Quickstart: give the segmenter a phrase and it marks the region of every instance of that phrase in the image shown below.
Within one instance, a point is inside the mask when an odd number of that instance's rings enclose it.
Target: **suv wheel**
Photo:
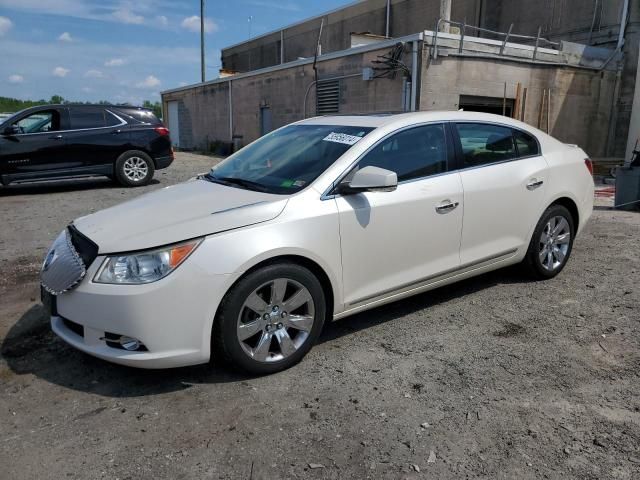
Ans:
[[[317,339],[322,329],[326,312],[325,296],[320,282],[310,271],[299,265],[286,263],[271,265],[252,272],[236,284],[223,299],[214,325],[212,341],[214,349],[213,357],[220,355],[223,359],[252,373],[263,374],[273,373],[290,367],[300,361],[308,352]]]
[[[147,185],[153,177],[155,169],[152,159],[145,153],[141,151],[129,151],[122,154],[117,160],[115,166],[115,173],[118,180],[122,185],[130,187]]]
[[[535,229],[523,264],[535,279],[550,279],[559,274],[565,266],[571,254],[575,233],[575,228],[573,218],[568,209],[561,205],[552,205],[543,214]]]

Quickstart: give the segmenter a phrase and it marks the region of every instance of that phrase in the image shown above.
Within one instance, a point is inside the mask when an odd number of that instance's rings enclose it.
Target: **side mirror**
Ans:
[[[15,125],[10,125],[6,127],[5,127],[3,131],[3,135],[7,136],[11,136],[22,133],[21,129],[19,126]]]
[[[342,183],[338,188],[338,192],[342,194],[352,194],[364,192],[376,192],[374,191],[387,192],[393,191],[398,187],[397,173],[382,168],[371,166],[367,166],[357,171],[349,182]]]

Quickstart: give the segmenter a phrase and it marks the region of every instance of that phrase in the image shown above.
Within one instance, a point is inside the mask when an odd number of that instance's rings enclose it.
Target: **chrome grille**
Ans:
[[[46,256],[43,263],[40,276],[41,284],[45,290],[54,295],[58,295],[76,287],[86,274],[86,268],[83,261],[73,246],[68,229],[65,229],[56,239]]]

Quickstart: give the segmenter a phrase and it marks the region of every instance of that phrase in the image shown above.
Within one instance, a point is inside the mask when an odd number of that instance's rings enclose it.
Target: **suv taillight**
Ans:
[[[585,165],[591,175],[593,176],[594,170],[593,166],[593,162],[588,158],[586,158],[585,161]]]
[[[154,130],[161,136],[167,136],[170,134],[169,130],[165,127],[156,127]]]

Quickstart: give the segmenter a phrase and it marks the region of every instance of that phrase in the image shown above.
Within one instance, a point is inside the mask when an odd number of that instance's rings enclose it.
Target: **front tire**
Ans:
[[[119,156],[115,164],[115,172],[118,182],[125,186],[130,187],[143,186],[148,184],[153,177],[155,169],[153,161],[145,152],[139,151],[128,151]]]
[[[561,205],[551,205],[543,214],[534,231],[523,265],[533,278],[543,280],[555,277],[564,269],[572,251],[575,234],[575,227],[573,217],[567,208]]]
[[[222,302],[214,325],[212,341],[214,354],[247,371],[256,374],[269,374],[284,370],[298,363],[309,351],[321,333],[326,313],[326,302],[323,288],[314,274],[304,267],[290,263],[268,265],[250,273],[239,281],[227,294]]]

